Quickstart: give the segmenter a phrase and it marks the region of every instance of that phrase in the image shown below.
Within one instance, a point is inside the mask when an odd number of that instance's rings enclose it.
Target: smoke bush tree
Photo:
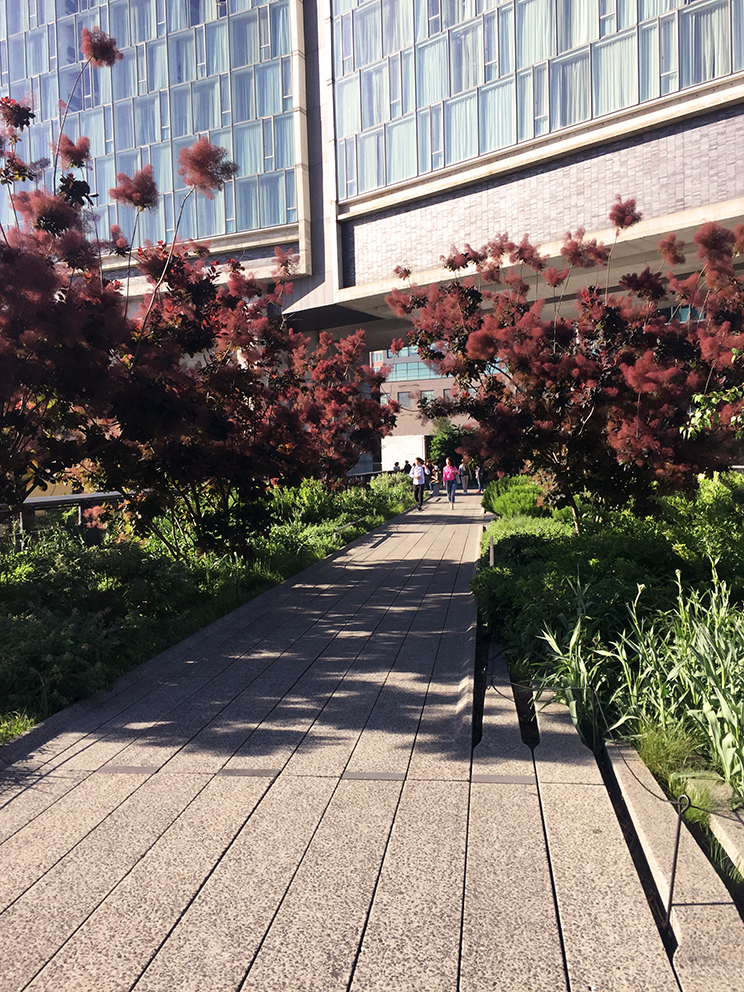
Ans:
[[[454,250],[442,261],[455,276],[445,285],[394,291],[387,299],[395,314],[412,320],[409,341],[430,366],[455,378],[458,389],[453,401],[436,400],[420,405],[428,418],[461,412],[478,424],[472,450],[500,475],[526,471],[542,479],[558,504],[572,507],[577,528],[580,524],[579,496],[589,495],[595,507],[629,505],[647,509],[655,493],[693,488],[698,474],[730,465],[734,440],[732,426],[744,401],[727,402],[728,392],[717,406],[717,418],[693,434],[687,429],[697,396],[744,384],[743,346],[744,282],[735,272],[732,258],[744,249],[744,225],[731,232],[711,222],[694,235],[700,267],[684,278],[647,269],[620,278],[621,293],[609,294],[609,268],[603,280],[599,270],[608,266],[612,249],[584,238],[584,230],[567,235],[561,251],[568,265],[561,271],[548,267],[537,249],[525,237],[519,245],[502,234],[480,249]],[[576,292],[575,313],[569,314],[562,298],[549,309],[541,295],[541,283],[556,297],[576,267],[594,270],[592,282]],[[634,200],[617,200],[609,216],[618,233],[641,219]],[[673,234],[658,243],[663,267],[684,264],[683,245]],[[407,279],[411,272],[399,268],[398,275]]]
[[[296,483],[309,475],[329,481],[342,477],[374,440],[393,428],[396,406],[382,407],[378,399],[383,376],[362,365],[363,331],[338,342],[323,333],[317,346],[293,331],[281,313],[294,260],[277,248],[275,282],[261,285],[234,259],[221,266],[202,244],[179,242],[132,248],[117,226],[106,241],[95,237],[94,194],[86,179],[90,158],[87,137],[74,142],[64,134],[64,115],[53,151],[55,190],[40,189],[39,180],[48,162],[24,164],[17,149],[34,116],[31,108],[4,97],[0,109],[5,127],[0,181],[8,190],[17,225],[0,231],[0,514],[13,512],[35,487],[66,478],[81,486],[119,490],[126,498],[135,528],[156,530],[158,515],[169,513],[173,524],[190,530],[200,546],[245,547],[246,532],[269,520],[262,506],[267,479]],[[180,152],[179,171],[191,194],[213,196],[237,171],[223,150],[202,138]],[[159,194],[150,165],[130,176],[120,172],[110,196],[140,212],[157,207]],[[103,256],[118,255],[145,276],[150,286],[136,313],[129,313],[129,277],[123,286],[106,278]],[[83,68],[113,66],[122,57],[114,40],[96,28],[82,31]]]

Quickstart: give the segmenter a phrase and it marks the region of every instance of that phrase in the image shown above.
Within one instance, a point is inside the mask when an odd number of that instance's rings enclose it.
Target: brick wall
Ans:
[[[634,196],[647,219],[740,197],[744,191],[744,181],[740,161],[744,140],[744,108],[730,108],[625,139],[509,175],[482,181],[475,185],[342,223],[343,286],[360,285],[390,276],[394,265],[404,262],[415,271],[435,267],[452,243],[480,246],[495,234],[506,230],[516,240],[527,234],[538,244],[560,239],[569,228],[601,229],[609,226],[607,215],[615,195]]]

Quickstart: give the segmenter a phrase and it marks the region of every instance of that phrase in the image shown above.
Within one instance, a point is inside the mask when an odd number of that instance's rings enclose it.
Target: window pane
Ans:
[[[273,3],[270,7],[271,31],[271,49],[273,58],[289,54],[291,50],[290,23],[288,2]]]
[[[362,71],[360,75],[361,87],[361,113],[362,129],[367,129],[383,122],[389,118],[388,66],[386,61],[381,64]]]
[[[59,95],[57,73],[53,72],[41,77],[40,81],[41,87],[41,111],[43,120],[57,119],[58,115],[58,107]]]
[[[484,87],[479,91],[480,133],[480,152],[485,153],[516,143],[516,107],[514,78],[509,78]]]
[[[116,39],[117,45],[120,49],[129,45],[128,9],[125,0],[120,0],[122,2],[110,3],[109,8],[109,26],[111,35]]]
[[[258,11],[251,11],[250,13],[230,19],[231,64],[233,68],[258,63],[259,57]]]
[[[385,49],[385,54],[392,54],[410,46],[413,42],[413,16],[411,0],[383,0],[382,6],[383,28],[383,38]]]
[[[598,38],[599,34],[599,28],[597,0],[557,0],[558,51],[563,52],[586,44]]]
[[[117,72],[111,72],[112,94],[114,101],[131,97],[137,94],[136,65],[134,50],[130,49],[124,53],[124,59],[116,65]]]
[[[681,86],[691,86],[731,72],[728,3],[716,1],[712,3],[697,3],[681,10],[679,16]]]
[[[416,151],[416,124],[414,116],[405,119],[401,119],[392,123],[387,126],[387,183],[390,184],[402,181],[416,175],[417,170]]]
[[[553,19],[552,0],[518,0],[516,11],[517,24],[516,29],[517,59],[517,68],[527,67],[551,57],[554,53],[553,40]]]
[[[734,52],[734,60],[733,71],[740,71],[744,66],[744,0],[732,0],[733,54]]]
[[[256,116],[254,92],[253,68],[248,68],[231,74],[232,96],[232,113],[233,123],[252,119]]]
[[[550,67],[550,120],[552,129],[558,129],[588,119],[591,113],[590,88],[590,73],[589,52],[585,50],[574,55],[554,60]]]
[[[8,47],[9,77],[11,81],[18,81],[26,79],[25,39],[23,35],[18,35],[7,40]]]
[[[115,177],[116,173],[113,155],[97,158],[95,162],[95,189],[98,194],[98,199],[99,203],[105,203],[109,198],[109,190],[116,187],[116,182]]]
[[[638,100],[638,76],[636,36],[634,31],[627,34],[614,36],[593,46],[593,76],[594,116],[601,116],[635,104]]]
[[[60,65],[66,65],[76,63],[79,57],[78,44],[78,39],[75,28],[74,19],[72,18],[57,23],[57,52]]]
[[[125,101],[119,104],[114,104],[114,121],[116,148],[121,149],[131,148],[135,146],[134,137],[131,101]]]
[[[224,191],[214,191],[214,196],[211,200],[205,196],[197,196],[197,230],[199,238],[211,236],[224,232],[225,224]]]
[[[441,4],[443,17],[445,26],[448,27],[469,19],[475,16],[476,12],[476,7],[475,0],[442,0]]]
[[[159,97],[156,93],[152,95],[140,97],[134,100],[134,112],[136,144],[140,146],[157,142],[160,137]]]
[[[173,188],[173,174],[171,154],[171,148],[169,143],[161,143],[151,146],[150,153],[151,162],[155,181],[161,193],[170,192]]]
[[[262,126],[260,121],[234,127],[234,154],[239,176],[255,175],[263,171],[263,159]]]
[[[640,100],[643,101],[659,97],[660,83],[659,47],[658,38],[658,22],[651,22],[650,24],[639,28]]]
[[[279,61],[258,64],[255,68],[257,115],[261,117],[281,113],[282,109],[281,76],[281,65]]]
[[[167,61],[165,40],[161,40],[148,43],[146,49],[147,68],[148,80],[148,90],[152,91],[167,88],[168,84],[167,75]]]
[[[147,41],[156,37],[155,3],[151,0],[130,0],[130,7],[132,38],[131,44],[135,44]]]
[[[354,34],[355,66],[360,67],[379,60],[382,55],[380,13],[380,5],[379,0],[354,10]]]
[[[417,80],[417,106],[422,107],[439,102],[447,96],[447,40],[446,35],[442,35],[425,44],[418,46],[416,50]]]
[[[169,66],[170,84],[173,85],[194,79],[196,74],[195,51],[193,34],[189,31],[181,34],[171,35],[169,39]]]
[[[359,153],[358,169],[359,173],[359,192],[364,192],[384,185],[384,139],[382,130],[360,135],[358,139]]]
[[[277,168],[292,168],[294,164],[293,114],[286,114],[274,118],[275,160]]]
[[[171,89],[170,94],[170,109],[172,136],[177,137],[193,133],[191,110],[191,90],[189,84]]]
[[[75,85],[79,72],[78,66],[69,66],[59,70],[60,89],[63,96],[62,98],[67,102],[69,111],[74,112],[82,109],[82,98],[80,85]],[[56,108],[53,117],[57,117]]]
[[[345,137],[355,133],[361,129],[359,86],[359,76],[355,75],[345,79],[337,84],[335,89],[336,109],[336,119],[337,133],[339,137]]]
[[[221,116],[219,80],[216,76],[195,82],[192,86],[194,132],[199,132],[209,130],[220,126]]]
[[[452,94],[457,94],[482,84],[483,49],[482,28],[482,22],[479,20],[475,23],[450,31],[450,48],[451,90]]]
[[[474,157],[478,154],[478,135],[476,94],[473,92],[444,103],[445,131],[445,160],[447,165]]]
[[[510,5],[499,10],[499,72],[501,76],[514,72],[514,49],[515,45],[514,30],[514,6]]]
[[[259,186],[259,214],[262,227],[277,226],[286,223],[286,209],[284,171],[261,175],[258,180]]]
[[[206,35],[206,53],[207,75],[214,75],[228,71],[227,23],[224,19],[207,24],[205,29]]]
[[[47,32],[46,28],[41,28],[34,31],[29,32],[26,37],[26,47],[27,71],[29,76],[40,75],[48,70],[48,61]]]

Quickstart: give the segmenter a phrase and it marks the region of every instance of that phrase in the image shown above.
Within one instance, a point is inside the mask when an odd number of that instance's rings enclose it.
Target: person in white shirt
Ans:
[[[409,474],[413,482],[414,495],[419,511],[423,510],[423,496],[426,483],[426,474],[423,459],[417,456]]]

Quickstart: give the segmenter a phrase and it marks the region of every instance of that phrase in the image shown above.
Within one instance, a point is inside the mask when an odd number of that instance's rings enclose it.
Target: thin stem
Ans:
[[[609,291],[610,265],[613,253],[619,237],[619,228],[615,228],[615,238],[606,262],[607,272],[605,290],[605,306],[607,302]]]
[[[170,248],[169,254],[162,272],[155,286],[144,318],[140,330],[140,336],[143,335],[151,312],[159,289],[163,282],[169,269],[174,253],[178,232],[186,201],[193,193],[196,187],[192,186],[182,201],[179,211]]]
[[[53,182],[52,187],[54,192],[56,188],[56,181],[59,153],[59,144],[69,110],[69,106],[77,86],[81,79],[86,67],[90,64],[91,59],[88,59],[82,66],[70,92],[68,99],[65,105],[65,111],[60,123],[60,128],[55,150],[53,165]]]
[[[0,221],[0,233],[1,233],[7,247],[10,247],[4,227]]]
[[[128,255],[126,284],[125,303],[125,315],[128,315],[128,307],[130,291],[130,279],[132,259],[132,254],[136,238],[136,236],[141,210],[137,209],[135,216],[135,221]]]

